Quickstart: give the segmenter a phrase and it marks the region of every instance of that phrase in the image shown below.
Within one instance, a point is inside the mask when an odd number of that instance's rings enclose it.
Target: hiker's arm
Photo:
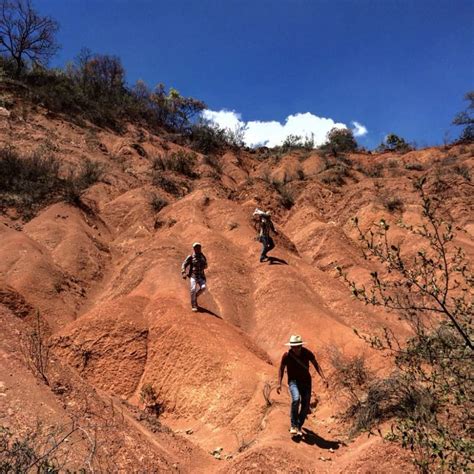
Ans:
[[[191,257],[192,256],[187,256],[183,263],[182,264],[181,271],[183,279],[184,278],[186,278],[186,268],[190,265]]]
[[[209,268],[208,267],[207,259],[204,255],[204,262],[205,260],[204,269],[205,269]]]
[[[253,223],[253,226],[258,236],[260,233],[260,222],[258,221]]]
[[[274,226],[273,222],[270,219],[270,225],[271,229],[274,233],[274,234],[278,235],[278,233]]]
[[[286,354],[282,357],[279,369],[278,378],[278,382],[277,393],[280,394],[283,376],[284,376],[284,372],[286,365]]]
[[[322,369],[314,356],[310,359],[310,360],[314,367],[317,372],[325,383],[326,387],[328,386],[328,382],[326,378]]]

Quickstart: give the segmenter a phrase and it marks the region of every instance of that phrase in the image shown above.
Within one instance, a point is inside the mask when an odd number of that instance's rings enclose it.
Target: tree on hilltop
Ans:
[[[18,78],[26,65],[25,60],[27,59],[34,63],[45,65],[56,52],[59,48],[55,36],[59,28],[57,21],[48,16],[40,16],[33,7],[30,0],[0,0],[0,54],[5,54],[11,58],[15,65],[15,74]]]
[[[460,137],[460,141],[465,141],[467,142],[474,141],[474,91],[470,91],[464,95],[465,100],[469,102],[469,104],[466,110],[457,114],[453,121],[453,125],[466,126],[462,132]]]
[[[328,132],[327,137],[327,142],[319,148],[330,150],[335,157],[339,153],[350,152],[357,151],[358,145],[354,137],[352,130],[345,128],[333,128]]]
[[[405,139],[393,133],[389,133],[383,141],[378,148],[379,151],[387,151],[406,152],[411,150],[412,148],[405,140]]]

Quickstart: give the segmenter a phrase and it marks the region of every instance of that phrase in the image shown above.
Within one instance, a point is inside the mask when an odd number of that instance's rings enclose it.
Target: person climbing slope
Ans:
[[[181,271],[184,280],[189,275],[190,282],[191,307],[194,312],[198,311],[197,299],[206,289],[206,281],[205,270],[207,267],[207,260],[205,256],[202,252],[202,246],[198,241],[192,244],[193,249],[193,253],[187,256],[182,264]]]
[[[311,389],[312,381],[309,369],[310,361],[323,380],[327,388],[328,384],[327,380],[313,353],[306,348],[302,347],[304,343],[300,335],[292,335],[289,341],[286,345],[290,346],[289,351],[283,354],[279,370],[277,393],[280,395],[283,376],[286,367],[288,378],[288,385],[291,398],[290,422],[291,420],[290,434],[300,436],[302,436],[302,427],[309,411],[311,395]]]
[[[271,230],[276,236],[278,233],[275,229],[274,225],[272,221],[270,212],[265,212],[257,208],[252,215],[257,219],[257,226],[258,235],[257,239],[262,243],[262,250],[260,258],[260,262],[264,262],[267,258],[267,253],[275,247],[274,242],[270,234]]]

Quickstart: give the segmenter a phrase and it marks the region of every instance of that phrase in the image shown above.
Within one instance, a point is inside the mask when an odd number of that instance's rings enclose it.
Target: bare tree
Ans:
[[[48,336],[45,330],[45,325],[40,316],[39,310],[36,315],[34,328],[23,337],[21,341],[21,350],[28,368],[36,375],[40,377],[49,386],[49,380],[48,376],[50,359],[50,347],[48,341]]]
[[[58,24],[55,20],[48,16],[41,16],[34,9],[30,0],[0,0],[0,53],[5,53],[11,56],[16,66],[15,74],[18,78],[24,68],[26,58],[34,63],[45,64],[57,51],[60,48],[56,41],[55,36],[59,28]]]

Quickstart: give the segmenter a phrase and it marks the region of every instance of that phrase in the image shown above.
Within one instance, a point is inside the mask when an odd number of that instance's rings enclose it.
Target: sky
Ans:
[[[460,130],[451,124],[454,115],[467,107],[463,95],[474,87],[474,0],[148,0],[32,0],[38,12],[53,16],[60,24],[58,39],[63,48],[53,60],[52,66],[63,66],[86,47],[97,53],[117,55],[122,59],[130,85],[140,78],[152,86],[162,82],[179,90],[181,94],[203,100],[208,105],[207,117],[223,126],[247,126],[246,141],[250,144],[279,144],[288,134],[305,135],[313,134],[317,143],[323,141],[328,130],[334,126],[352,128],[361,146],[375,148],[388,133],[394,133],[419,146],[435,145],[456,137]]]

